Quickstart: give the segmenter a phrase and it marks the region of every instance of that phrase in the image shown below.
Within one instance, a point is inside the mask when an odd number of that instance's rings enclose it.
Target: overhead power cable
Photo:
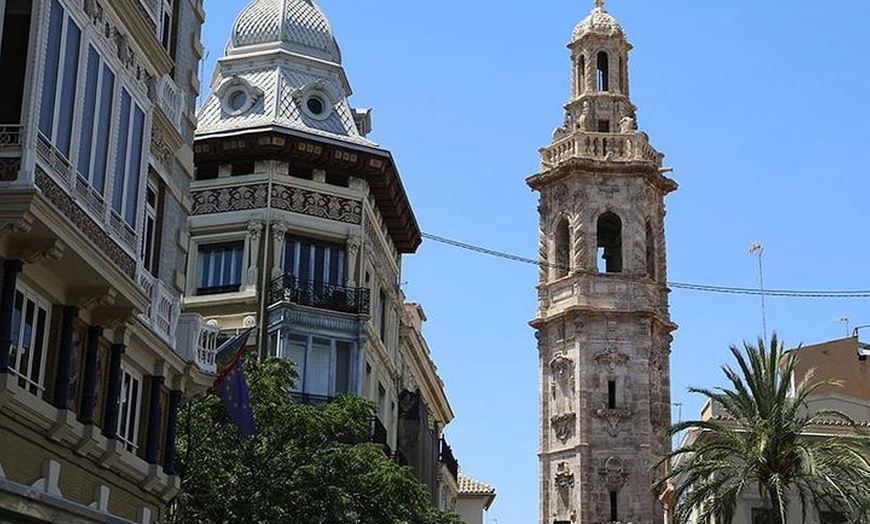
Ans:
[[[668,281],[667,285],[671,288],[702,292],[742,295],[759,295],[798,298],[870,298],[870,290],[827,290],[823,291],[813,290],[761,289],[678,282]],[[468,251],[535,266],[560,269],[568,269],[563,266],[541,262],[534,259],[513,254],[428,233],[422,232],[423,238]]]

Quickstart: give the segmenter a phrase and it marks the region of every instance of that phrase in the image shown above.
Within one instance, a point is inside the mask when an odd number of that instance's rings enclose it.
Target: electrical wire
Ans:
[[[839,290],[833,291],[773,289],[759,289],[668,281],[667,285],[672,288],[692,291],[725,294],[744,295],[757,295],[796,298],[870,298],[870,290]],[[421,237],[456,248],[512,261],[546,268],[567,269],[563,266],[554,264],[544,263],[534,259],[488,248],[424,232]]]

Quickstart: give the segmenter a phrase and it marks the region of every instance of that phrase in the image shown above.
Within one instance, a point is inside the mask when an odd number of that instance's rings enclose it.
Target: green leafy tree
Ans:
[[[252,438],[241,436],[215,395],[192,402],[180,415],[179,464],[182,477],[181,490],[172,508],[170,524],[234,523],[357,524],[462,524],[454,514],[440,511],[433,507],[428,490],[417,481],[410,468],[399,466],[387,458],[379,446],[370,442],[373,404],[357,397],[343,396],[320,408],[295,403],[288,391],[296,373],[288,360],[276,359],[259,362],[252,358],[246,360],[245,367],[257,428]]]
[[[804,377],[794,377],[797,352],[785,352],[783,344],[774,334],[768,346],[761,338],[755,346],[744,342],[742,350],[732,345],[730,349],[739,367],[722,366],[729,387],[712,389],[692,388],[688,391],[706,396],[723,416],[704,420],[692,420],[673,425],[670,430],[671,437],[687,429],[698,435],[660,460],[656,467],[666,471],[653,485],[659,493],[672,489],[672,513],[676,524],[688,522],[696,510],[698,522],[707,522],[711,516],[720,524],[730,524],[742,494],[755,489],[770,506],[769,518],[776,524],[787,524],[789,501],[800,501],[802,522],[811,522],[812,513],[823,511],[838,515],[842,522],[866,523],[870,514],[870,449],[867,438],[844,413],[828,410],[810,411],[807,403],[809,396],[826,382],[814,382],[812,371]],[[836,436],[810,436],[818,424],[834,420],[850,431]]]

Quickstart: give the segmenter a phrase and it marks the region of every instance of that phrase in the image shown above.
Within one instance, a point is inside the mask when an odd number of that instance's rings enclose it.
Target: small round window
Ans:
[[[313,114],[311,115],[319,116],[323,114],[325,110],[325,106],[323,100],[316,96],[312,96],[307,99],[306,103],[307,109]]]
[[[229,95],[227,103],[228,107],[234,112],[242,111],[248,100],[248,96],[246,92],[242,90],[235,90]]]

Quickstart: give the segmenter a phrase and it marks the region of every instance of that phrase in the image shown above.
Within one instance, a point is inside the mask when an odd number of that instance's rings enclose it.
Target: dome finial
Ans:
[[[595,0],[595,7],[598,8],[602,9],[604,8],[605,0]]]

